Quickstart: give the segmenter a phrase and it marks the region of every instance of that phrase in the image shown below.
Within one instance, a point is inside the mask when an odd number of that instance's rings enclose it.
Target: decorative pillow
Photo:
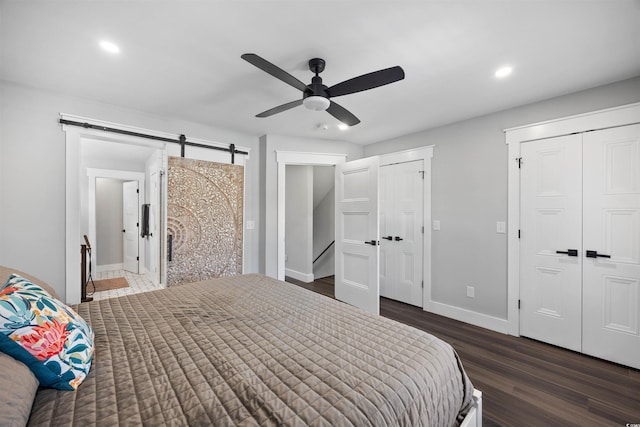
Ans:
[[[93,343],[94,335],[92,330],[82,318],[65,304],[54,298],[43,289],[23,278],[14,274],[0,290],[0,350],[22,362],[30,368],[42,386],[65,390],[75,390],[84,379],[90,370],[94,348]]]

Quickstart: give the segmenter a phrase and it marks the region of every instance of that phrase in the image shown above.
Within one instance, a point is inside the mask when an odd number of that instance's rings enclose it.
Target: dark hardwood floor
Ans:
[[[450,343],[458,353],[469,376],[475,387],[483,392],[483,426],[624,426],[628,424],[640,424],[640,371],[525,338],[506,335],[426,312],[420,308],[381,297],[381,315],[426,331]],[[307,284],[287,277],[287,281],[332,298],[334,294],[333,276]]]

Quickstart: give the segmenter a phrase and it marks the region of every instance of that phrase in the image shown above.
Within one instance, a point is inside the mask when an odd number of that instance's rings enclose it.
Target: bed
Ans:
[[[452,347],[429,334],[391,320],[366,313],[358,309],[293,285],[256,274],[228,277],[106,300],[84,303],[73,307],[95,332],[93,363],[86,378],[76,391],[63,391],[35,386],[27,420],[29,426],[138,425],[157,426],[161,425],[190,426],[208,425],[367,426],[420,425],[428,426],[481,425],[481,394],[474,389]],[[23,375],[18,362],[3,354],[1,377]],[[13,391],[3,397],[6,408],[12,400],[29,400],[29,393],[24,397],[12,396]],[[13,382],[34,383],[32,378],[19,380]]]

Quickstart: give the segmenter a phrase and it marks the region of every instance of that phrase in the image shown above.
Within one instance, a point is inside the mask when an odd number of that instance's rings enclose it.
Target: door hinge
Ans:
[[[522,238],[521,237],[521,231],[519,228],[518,233],[518,239]]]
[[[520,169],[522,164],[522,157],[519,157],[514,160],[516,160],[518,164],[518,168]]]
[[[139,223],[136,223],[136,227],[139,227]]]
[[[521,300],[518,300],[518,309],[521,309]]]
[[[136,193],[140,194],[139,193],[139,189],[136,189]]]
[[[136,257],[136,260],[139,261],[139,257],[140,256]]]
[[[425,176],[425,171],[424,170],[422,171],[418,171],[419,175],[420,173],[423,180]]]
[[[421,229],[423,235],[424,233],[424,226],[422,226],[422,231]]]
[[[421,287],[424,288],[424,281],[421,282]]]

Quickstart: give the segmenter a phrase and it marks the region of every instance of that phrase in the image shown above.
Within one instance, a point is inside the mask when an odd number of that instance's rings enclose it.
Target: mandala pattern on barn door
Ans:
[[[243,207],[243,184],[244,170],[242,166],[173,157],[169,157],[168,180],[168,218],[167,223],[168,235],[172,236],[172,253],[171,260],[168,264],[167,281],[168,286],[173,286],[218,277],[242,274]]]

